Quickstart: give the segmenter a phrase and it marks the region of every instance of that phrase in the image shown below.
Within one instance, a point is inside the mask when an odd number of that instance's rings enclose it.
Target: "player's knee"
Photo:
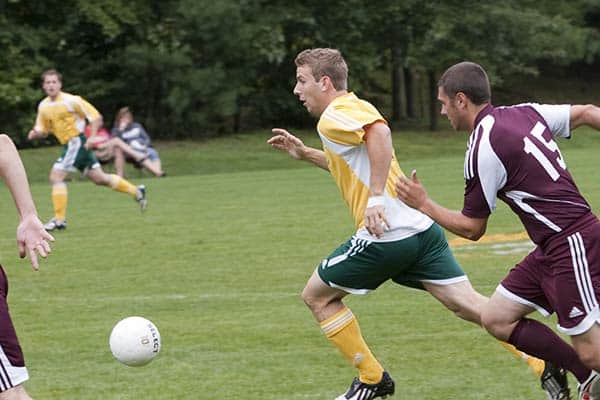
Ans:
[[[574,342],[574,346],[580,360],[589,368],[598,371],[600,370],[600,347],[592,343],[580,343]]]
[[[302,292],[301,297],[303,301],[308,308],[314,312],[317,312],[322,309],[327,305],[328,301],[314,294],[309,287],[305,287]]]

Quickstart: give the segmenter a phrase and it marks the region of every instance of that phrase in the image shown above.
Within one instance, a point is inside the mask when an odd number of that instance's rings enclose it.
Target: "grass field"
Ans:
[[[68,231],[57,233],[53,253],[34,274],[27,261],[17,259],[14,238],[16,218],[7,190],[1,188],[0,259],[10,277],[10,305],[32,378],[26,386],[35,399],[262,399],[332,399],[346,389],[355,373],[327,342],[299,297],[300,290],[318,262],[353,232],[352,221],[332,181],[325,172],[291,160],[265,146],[268,131],[203,142],[158,143],[169,177],[160,180],[129,169],[130,180],[148,185],[149,209],[141,215],[132,199],[73,177],[69,187]],[[480,329],[455,318],[425,293],[388,284],[366,297],[351,297],[347,302],[359,318],[365,338],[397,382],[397,399],[545,399],[538,382],[523,362],[514,358]],[[415,167],[433,198],[448,207],[462,206],[462,162],[466,138],[460,134],[412,132],[394,135],[397,153],[406,172]],[[146,367],[128,368],[113,360],[108,345],[109,331],[118,320],[131,314],[149,317],[161,331],[163,348],[159,357]],[[508,269],[527,253],[527,244],[497,246],[494,242],[456,248],[456,253],[476,288],[489,295]],[[563,153],[573,174],[592,205],[600,203],[597,175],[600,134],[576,132],[574,140],[562,142]],[[41,218],[52,216],[46,174],[58,151],[57,147],[22,151]],[[520,233],[522,227],[504,206],[491,219],[489,233]],[[316,144],[314,135],[305,132],[305,141]],[[554,327],[554,317],[546,321]]]

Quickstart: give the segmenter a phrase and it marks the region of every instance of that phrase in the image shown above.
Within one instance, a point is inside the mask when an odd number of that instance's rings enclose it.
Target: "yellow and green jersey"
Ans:
[[[369,185],[371,169],[364,136],[366,132],[365,127],[376,122],[388,123],[374,106],[367,102],[358,98],[352,92],[335,98],[325,110],[318,121],[317,128],[327,160],[329,169],[338,187],[354,218],[358,236],[373,241],[385,241],[398,240],[412,236],[429,228],[433,222],[429,217],[409,207],[395,197],[395,184],[399,176],[403,175],[394,153],[385,188],[385,214],[390,228],[382,237],[378,239],[368,233],[364,227],[364,213],[369,195]]]
[[[48,96],[39,103],[36,121],[34,129],[39,132],[46,133],[52,133],[58,140],[62,144],[66,144],[71,139],[83,132],[87,121],[91,121],[100,117],[100,113],[88,102],[81,97],[62,92],[53,100]]]

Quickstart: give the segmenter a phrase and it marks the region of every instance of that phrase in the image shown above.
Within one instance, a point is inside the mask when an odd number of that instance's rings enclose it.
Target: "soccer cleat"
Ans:
[[[600,400],[600,374],[593,370],[588,379],[582,383],[578,385],[578,400]]]
[[[395,383],[387,372],[383,372],[382,380],[376,384],[367,384],[362,382],[357,378],[355,378],[347,392],[337,397],[336,400],[369,400],[380,397],[381,398],[385,398],[389,395],[393,395],[395,391]]]
[[[63,230],[67,228],[67,225],[66,220],[59,220],[55,218],[51,218],[45,225],[44,223],[44,228],[46,231]]]
[[[568,383],[567,375],[565,370],[548,362],[545,362],[545,367],[541,377],[541,386],[548,396],[548,400],[570,400],[571,398]]]
[[[141,185],[137,186],[137,192],[135,198],[136,201],[139,205],[141,210],[144,211],[147,207],[147,203],[146,190],[145,185]]]

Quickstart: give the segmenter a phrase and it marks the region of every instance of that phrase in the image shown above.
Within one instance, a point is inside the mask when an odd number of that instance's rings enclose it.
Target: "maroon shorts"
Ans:
[[[28,378],[28,373],[25,366],[23,354],[17,338],[17,336],[10,317],[7,300],[8,284],[5,272],[0,265],[0,392],[5,391],[27,380]]]
[[[539,246],[510,271],[497,290],[508,298],[536,309],[546,316],[556,312],[558,319],[558,327],[560,331],[571,336],[584,333],[596,323],[600,323],[600,311],[598,303],[600,296],[600,221],[594,217],[587,218],[570,229],[564,231],[547,241],[543,246]]]

